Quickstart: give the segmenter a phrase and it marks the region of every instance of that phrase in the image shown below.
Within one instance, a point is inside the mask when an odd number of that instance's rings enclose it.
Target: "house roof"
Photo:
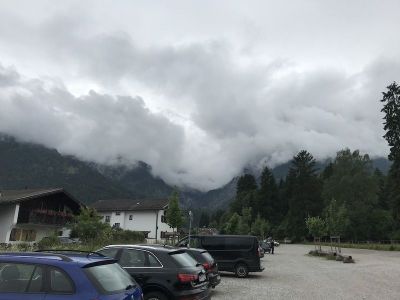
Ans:
[[[41,197],[59,193],[63,193],[76,202],[80,205],[83,205],[79,201],[75,199],[70,195],[62,188],[51,188],[47,189],[33,189],[11,190],[0,190],[0,204],[17,203]]]
[[[164,209],[168,206],[169,200],[167,199],[112,199],[108,200],[100,200],[90,205],[98,211],[132,211],[153,210],[159,210]]]

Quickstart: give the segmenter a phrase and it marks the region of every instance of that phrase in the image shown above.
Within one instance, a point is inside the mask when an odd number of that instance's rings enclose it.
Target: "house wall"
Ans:
[[[161,222],[161,217],[165,212],[162,210],[155,211],[153,210],[148,210],[144,211],[130,211],[120,212],[120,215],[118,216],[113,212],[99,212],[100,215],[104,216],[102,221],[105,221],[106,216],[110,216],[110,225],[112,226],[116,223],[120,223],[120,227],[125,230],[142,231],[150,231],[147,238],[155,239],[156,235],[156,224],[158,225],[158,228],[157,238],[160,239],[161,231],[167,231],[172,232],[172,228],[167,224]],[[157,212],[158,214],[158,224],[156,223],[157,218]],[[130,216],[132,216],[132,220],[129,220]]]
[[[19,206],[18,204],[10,204],[8,205],[1,205],[0,208],[0,243],[8,243],[11,230],[16,223],[17,221],[18,216]]]

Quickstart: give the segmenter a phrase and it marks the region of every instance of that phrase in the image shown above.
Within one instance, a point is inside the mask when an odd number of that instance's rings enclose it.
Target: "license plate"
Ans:
[[[202,282],[206,280],[206,275],[205,274],[201,274],[199,277],[199,281]]]

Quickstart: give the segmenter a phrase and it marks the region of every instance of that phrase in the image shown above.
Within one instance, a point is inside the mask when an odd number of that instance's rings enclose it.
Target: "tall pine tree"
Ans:
[[[383,93],[383,97],[381,101],[383,104],[382,112],[384,113],[384,129],[386,132],[384,136],[388,143],[390,148],[389,158],[393,163],[389,172],[387,184],[390,204],[395,222],[395,228],[397,231],[395,238],[400,238],[400,86],[395,82],[387,87],[387,91]]]
[[[254,208],[254,214],[260,213],[262,217],[269,220],[274,226],[280,223],[283,217],[282,214],[279,201],[279,196],[278,187],[276,183],[275,179],[272,173],[267,166],[262,171],[261,177],[260,188],[258,192],[257,197],[256,204]]]
[[[305,219],[309,216],[315,216],[320,215],[323,205],[321,198],[321,182],[317,174],[317,171],[315,166],[316,162],[312,155],[308,151],[302,150],[293,158],[287,179],[286,197],[288,197],[288,201],[289,209],[287,219],[287,232],[290,237],[296,240],[298,240],[307,236],[307,229],[305,225]]]

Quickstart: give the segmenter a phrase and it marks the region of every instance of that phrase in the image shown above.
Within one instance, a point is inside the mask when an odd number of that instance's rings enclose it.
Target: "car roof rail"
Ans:
[[[57,257],[61,259],[63,261],[69,262],[73,261],[71,258],[65,255],[56,253],[44,252],[37,251],[33,252],[0,252],[0,255],[12,255],[25,257],[34,256],[40,256]]]
[[[35,252],[41,253],[45,252],[43,253],[71,253],[82,254],[86,254],[87,259],[88,258],[92,255],[96,255],[99,257],[107,257],[101,253],[94,251],[77,250],[69,249],[43,249],[41,250],[36,250]]]

